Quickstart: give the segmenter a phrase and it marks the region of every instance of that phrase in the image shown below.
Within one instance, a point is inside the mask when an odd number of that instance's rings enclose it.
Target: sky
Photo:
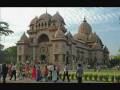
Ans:
[[[0,10],[0,20],[4,21],[9,23],[9,28],[14,31],[14,34],[7,36],[8,37],[2,36],[1,39],[0,43],[2,43],[5,47],[3,48],[8,48],[8,47],[16,45],[17,41],[20,39],[21,35],[29,29],[29,25],[32,19],[37,16],[39,17],[41,15],[47,12],[48,13],[52,15],[53,15],[58,11],[62,17],[63,17],[66,24],[67,31],[70,31],[73,35],[78,32],[79,27],[82,22],[84,17],[86,18],[87,22],[91,25],[92,29],[93,32],[97,32],[96,33],[101,39],[103,43],[109,50],[110,51],[110,55],[114,55],[118,54],[118,50],[120,47],[120,7],[1,7]]]

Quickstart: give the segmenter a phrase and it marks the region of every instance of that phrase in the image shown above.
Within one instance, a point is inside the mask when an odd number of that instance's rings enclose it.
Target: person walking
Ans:
[[[49,71],[46,64],[44,71],[44,75],[45,81],[48,81],[48,73]]]
[[[8,71],[8,68],[6,64],[3,64],[2,69],[3,82],[4,83],[6,83],[6,79]]]
[[[19,75],[18,73],[19,80],[22,80],[23,76],[22,78],[22,69],[23,67],[21,62],[19,65],[19,69],[18,67],[19,71]]]
[[[56,82],[57,80],[57,73],[56,66],[54,66],[54,69],[52,71],[52,81]]]
[[[58,63],[56,67],[57,73],[57,80],[59,80],[60,74],[60,65]]]
[[[41,75],[40,66],[38,64],[36,67],[36,81],[42,80],[41,79]]]
[[[9,77],[11,77],[12,71],[11,72],[12,64],[9,64],[8,69],[8,73]]]
[[[83,70],[83,68],[81,64],[78,64],[77,70],[76,73],[78,83],[82,83]]]
[[[69,70],[68,64],[66,64],[64,68],[63,81],[64,82],[66,76],[69,83],[70,82],[68,70]]]
[[[35,64],[32,68],[32,79],[35,80],[36,78],[36,71]]]
[[[1,83],[2,71],[2,64],[0,64],[0,81]]]
[[[12,74],[10,80],[11,80],[14,75],[14,79],[16,82],[16,65],[14,64],[11,69],[12,70]]]

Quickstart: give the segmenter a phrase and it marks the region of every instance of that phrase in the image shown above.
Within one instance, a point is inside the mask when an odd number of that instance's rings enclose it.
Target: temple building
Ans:
[[[27,33],[29,37],[24,33],[21,37],[19,41],[17,43],[17,62],[20,62],[25,63],[28,61],[33,63],[34,62],[37,60],[38,61],[42,64],[53,63],[51,64],[56,64],[65,65],[66,63],[72,66],[74,64],[80,63],[84,65],[90,65],[103,64],[107,63],[109,59],[109,52],[106,46],[104,46],[99,36],[94,32],[92,32],[92,28],[85,18],[84,17],[83,21],[78,28],[78,33],[77,31],[75,35],[73,35],[65,28],[65,24],[66,25],[62,16],[57,11],[53,16],[49,14],[47,12],[38,17],[36,17],[32,19],[29,26],[29,30],[27,30]]]

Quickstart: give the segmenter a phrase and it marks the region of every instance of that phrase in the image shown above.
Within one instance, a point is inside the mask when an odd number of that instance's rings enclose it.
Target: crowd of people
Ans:
[[[6,83],[6,78],[9,78],[7,79],[12,80],[14,75],[14,79],[16,82],[16,79],[22,80],[33,79],[31,80],[42,81],[46,81],[44,82],[51,81],[56,82],[61,79],[60,76],[60,72],[62,71],[60,65],[52,65],[54,64],[45,65],[44,68],[41,69],[41,67],[39,63],[33,65],[27,64],[19,64],[19,66],[16,66],[16,64],[0,64],[0,82]],[[76,71],[76,76],[79,84],[80,83],[82,82],[83,70],[82,65],[80,64],[79,63]],[[69,67],[67,63],[64,68],[63,75],[63,80],[62,78],[63,83],[66,77],[67,77],[68,82],[70,82],[69,73]]]

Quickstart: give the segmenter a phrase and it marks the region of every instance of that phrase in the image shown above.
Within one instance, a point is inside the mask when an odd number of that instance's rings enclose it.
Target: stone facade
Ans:
[[[39,17],[35,17],[30,23],[30,28],[27,32],[29,36],[28,38],[25,33],[23,34],[21,38],[17,43],[17,61],[19,62],[26,63],[26,61],[28,61],[32,63],[36,61],[34,60],[37,60],[42,64],[50,63],[55,64],[57,63],[61,65],[65,65],[67,62],[71,67],[73,64],[81,63],[85,65],[89,64],[93,64],[95,65],[96,63],[103,64],[109,60],[109,52],[106,46],[104,46],[100,38],[97,34],[92,32],[92,28],[91,27],[88,23],[85,18],[80,26],[78,32],[74,35],[72,35],[69,31],[68,33],[66,27],[65,29],[65,24],[64,20],[61,15],[57,12],[56,14],[52,16],[46,12]]]

